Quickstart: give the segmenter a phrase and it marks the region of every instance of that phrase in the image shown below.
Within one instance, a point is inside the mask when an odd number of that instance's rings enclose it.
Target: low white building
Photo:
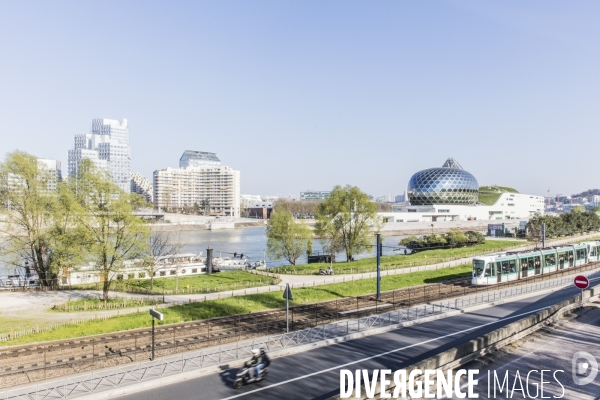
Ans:
[[[502,193],[494,205],[489,206],[481,204],[469,205],[437,204],[432,205],[404,206],[392,206],[392,212],[384,212],[378,213],[382,216],[389,222],[425,222],[448,221],[489,220],[527,219],[535,215],[544,213],[544,197],[540,196],[514,193]]]

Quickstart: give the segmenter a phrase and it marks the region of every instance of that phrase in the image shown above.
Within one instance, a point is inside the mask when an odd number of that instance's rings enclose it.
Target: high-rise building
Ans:
[[[198,206],[202,208],[207,214],[240,217],[240,172],[229,167],[218,165],[198,165],[181,168],[165,168],[154,172],[154,206],[160,210],[169,211]]]
[[[76,175],[79,163],[84,158],[90,159],[96,166],[109,172],[113,180],[123,191],[130,191],[131,164],[130,160],[131,156],[131,152],[129,144],[129,131],[126,118],[120,121],[107,119],[94,119],[92,122],[91,134],[81,134],[75,135],[74,144],[74,150],[69,150],[68,157],[68,176],[72,176]]]
[[[216,153],[205,152],[189,150],[185,150],[181,157],[180,156],[179,167],[181,168],[197,166],[206,165],[222,165],[219,159],[216,155]]]
[[[134,173],[131,175],[130,188],[131,192],[139,194],[144,196],[147,202],[153,203],[153,187],[151,183],[144,177],[138,173]]]

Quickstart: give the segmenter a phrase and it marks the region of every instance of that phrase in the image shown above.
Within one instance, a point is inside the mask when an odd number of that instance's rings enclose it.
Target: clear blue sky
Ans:
[[[72,146],[74,134],[89,132],[92,118],[129,119],[133,169],[151,179],[153,170],[176,165],[184,149],[216,152],[224,164],[241,170],[243,193],[297,196],[304,189],[328,190],[337,184],[353,184],[373,195],[402,193],[414,171],[440,165],[451,155],[476,176],[480,184],[505,184],[531,194],[568,194],[599,186],[597,171],[600,154],[600,2],[594,1],[165,1],[34,1],[18,0],[0,2],[0,83],[1,153],[21,149],[40,157],[61,159],[66,173],[67,151]]]

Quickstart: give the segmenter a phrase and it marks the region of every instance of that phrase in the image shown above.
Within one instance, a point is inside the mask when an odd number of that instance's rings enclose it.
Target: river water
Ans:
[[[267,267],[289,265],[286,259],[275,260],[271,259],[265,254],[267,240],[265,228],[246,228],[215,230],[202,230],[182,231],[181,240],[184,244],[181,253],[201,253],[205,255],[207,247],[214,249],[213,256],[232,257],[236,252],[238,257],[242,254],[251,262],[262,260],[266,256]],[[386,236],[384,240],[383,255],[400,254],[404,252],[404,247],[397,245],[404,236]],[[9,267],[0,259],[0,277],[8,274]],[[323,250],[319,240],[313,240],[313,255]],[[355,255],[355,259],[375,256],[375,249],[368,252]],[[341,252],[336,254],[336,261],[346,261],[345,253]],[[304,255],[298,259],[297,264],[306,263],[308,258]]]
[[[250,262],[261,260],[265,257],[265,253],[267,240],[265,228],[243,228],[239,229],[207,230],[183,231],[180,238],[185,245],[181,251],[195,253],[201,252],[205,255],[208,245],[213,249],[214,256],[233,257],[234,253],[238,255],[243,254]],[[383,255],[400,254],[404,252],[404,248],[398,245],[399,241],[406,236],[387,236],[384,240]],[[268,267],[280,266],[289,264],[285,259],[277,260],[271,260],[267,254],[266,259]],[[323,250],[319,240],[313,240],[313,255]],[[375,256],[374,248],[371,252],[354,255],[355,259]],[[341,261],[346,261],[345,253],[336,253],[336,260]],[[304,254],[296,263],[306,263],[308,258]]]

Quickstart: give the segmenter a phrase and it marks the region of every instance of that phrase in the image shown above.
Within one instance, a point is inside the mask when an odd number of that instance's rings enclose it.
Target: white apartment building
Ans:
[[[38,158],[38,168],[42,169],[48,172],[48,176],[47,187],[48,190],[56,190],[58,182],[62,182],[62,175],[61,162],[57,160],[41,158]]]
[[[218,215],[236,217],[240,217],[240,172],[229,167],[218,165],[198,165],[181,168],[165,168],[154,172],[154,207],[160,210],[166,210],[181,209],[185,207],[192,207],[196,204],[203,206],[208,201],[211,215]]]
[[[144,177],[139,173],[131,173],[130,190],[132,191],[130,192],[145,196],[146,201],[152,203],[153,201],[153,187],[151,183]]]
[[[68,176],[72,176],[76,175],[79,162],[84,158],[90,159],[96,166],[109,172],[114,182],[124,191],[130,191],[131,182],[131,161],[131,150],[129,144],[129,131],[126,118],[120,121],[108,119],[94,119],[92,122],[91,134],[81,134],[75,135],[74,142],[74,148],[68,152]]]

